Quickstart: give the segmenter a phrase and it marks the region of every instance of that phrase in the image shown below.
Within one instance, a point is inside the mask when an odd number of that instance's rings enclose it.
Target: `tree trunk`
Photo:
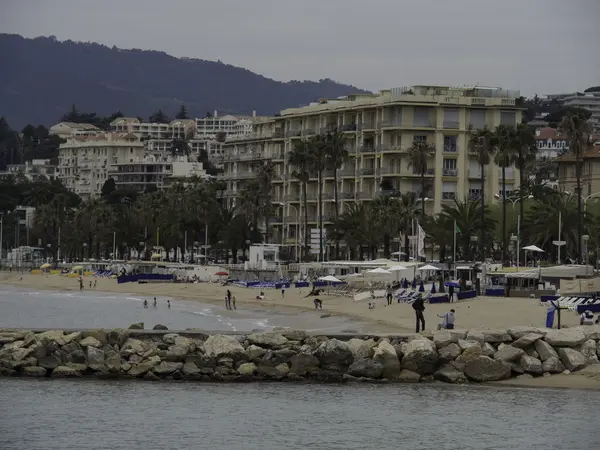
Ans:
[[[406,226],[404,232],[404,245],[405,261],[409,261],[409,235],[409,228],[410,227]]]
[[[502,169],[502,266],[504,266],[506,259],[506,200],[505,179],[505,175],[506,167],[503,166]]]
[[[483,262],[485,259],[485,171],[484,173],[485,167],[483,164],[480,164],[481,174],[480,173],[481,187],[481,224],[480,247],[481,261]]]
[[[579,264],[582,264],[582,245],[583,223],[582,201],[581,182],[581,160],[580,153],[577,148],[576,159],[576,187],[578,215],[577,234],[577,243],[576,256]]]
[[[318,175],[318,213],[319,237],[320,235],[319,242],[319,250],[320,262],[323,262],[324,258],[323,245],[323,218],[322,189],[322,170],[319,170]]]
[[[338,184],[337,167],[333,168],[334,180],[334,207],[335,221],[337,222],[339,215],[339,199]],[[335,259],[339,259],[339,241],[340,240],[336,239],[335,246]]]
[[[390,256],[390,237],[389,233],[384,233],[383,239],[384,243],[384,256],[385,258],[389,258]]]
[[[425,215],[425,179],[424,174],[425,176],[425,171],[421,171],[421,190],[422,188],[421,195],[421,200],[422,206],[421,204],[422,214],[422,219],[424,219]]]
[[[310,235],[308,227],[308,212],[307,189],[307,182],[302,183],[302,188],[304,208],[304,243],[303,247],[305,258],[304,256],[304,261],[309,261],[309,235]]]
[[[519,152],[518,156],[519,168],[519,214],[522,221],[524,217],[523,190],[524,180],[524,172],[523,174],[524,165],[523,150],[520,146],[518,150]],[[520,230],[517,230],[518,242],[523,242],[520,238]],[[522,252],[521,248],[517,248],[517,252],[521,253]],[[525,259],[520,256],[518,257],[522,261]]]

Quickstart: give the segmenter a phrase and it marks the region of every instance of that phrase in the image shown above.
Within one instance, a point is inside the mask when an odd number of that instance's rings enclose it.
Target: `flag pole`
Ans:
[[[453,240],[453,255],[454,275],[454,280],[456,280],[456,276],[457,272],[456,267],[456,254],[457,238],[456,231],[457,229],[456,220],[454,220]]]

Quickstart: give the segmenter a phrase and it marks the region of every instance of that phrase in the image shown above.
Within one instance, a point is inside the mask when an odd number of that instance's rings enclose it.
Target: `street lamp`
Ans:
[[[582,251],[583,261],[586,267],[586,277],[588,274],[588,247],[589,235],[584,235],[581,237],[583,242],[583,247]]]
[[[517,217],[517,227],[516,246],[517,244],[516,255],[517,271],[519,270],[520,250],[520,225],[521,219],[520,214]],[[527,199],[534,199],[534,195],[529,195],[525,197],[518,197],[514,199],[508,198],[504,198],[504,201],[509,201],[512,205],[512,212],[514,218],[515,209],[515,205],[520,201]],[[504,249],[505,241],[505,237],[506,231],[504,228],[502,231],[502,244]],[[502,197],[498,194],[494,194],[494,197],[499,200]],[[501,263],[504,264],[504,261]],[[504,220],[503,223],[504,226]]]
[[[140,250],[138,252],[138,262],[141,258],[141,255],[145,248],[145,242],[141,241],[139,242]]]
[[[88,245],[85,241],[83,244],[83,250],[82,261],[86,260],[85,259],[85,256],[86,250],[88,246]]]

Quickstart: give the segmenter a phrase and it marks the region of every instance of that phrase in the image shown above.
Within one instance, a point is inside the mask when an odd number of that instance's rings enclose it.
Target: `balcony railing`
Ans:
[[[285,134],[283,130],[276,130],[275,132],[274,130],[272,137],[276,139],[284,138]]]
[[[363,153],[371,153],[375,152],[376,149],[375,146],[371,145],[364,145],[360,147],[360,152]]]
[[[374,196],[374,194],[370,192],[361,192],[358,194],[358,198],[363,199],[372,199]]]
[[[468,200],[473,201],[477,201],[481,199],[481,192],[469,192],[468,196]]]
[[[399,127],[402,125],[401,120],[395,119],[386,119],[378,121],[378,127],[380,128]]]
[[[455,153],[459,150],[458,149],[456,144],[446,144],[445,146],[444,144],[443,152],[450,153]]]
[[[292,130],[288,130],[286,133],[286,137],[294,137],[301,136],[302,132],[302,131],[298,129],[294,129]]]
[[[310,136],[315,134],[315,130],[312,128],[307,128],[302,131],[302,135],[305,136]]]
[[[301,199],[301,195],[299,194],[288,194],[286,195],[285,196],[285,201],[288,201],[293,202],[298,201]]]
[[[356,131],[357,129],[357,125],[355,124],[345,124],[340,126],[340,131]]]
[[[338,175],[343,177],[347,177],[351,176],[352,177],[356,176],[356,169],[353,167],[349,168],[345,168],[342,170],[338,172]]]
[[[442,192],[442,200],[454,200],[456,197],[456,193],[454,192]]]
[[[442,174],[443,176],[456,177],[458,176],[458,169],[454,168],[443,168],[442,170]]]
[[[339,198],[342,199],[354,199],[356,194],[357,193],[351,192],[343,192],[339,194]]]
[[[387,175],[396,174],[400,175],[401,174],[401,170],[398,166],[398,168],[388,167],[383,167],[379,169],[379,173],[382,175]]]
[[[455,120],[444,120],[443,123],[443,127],[447,129],[459,129],[460,124],[459,121]]]
[[[435,126],[433,122],[429,120],[417,120],[413,121],[413,127],[420,128],[435,128]]]
[[[361,175],[366,176],[374,175],[375,171],[375,169],[373,168],[363,168],[365,169],[361,169],[361,172],[360,170]]]
[[[330,124],[320,128],[320,132],[321,134],[325,134],[336,131],[337,129],[337,125],[335,124]]]
[[[376,129],[375,128],[375,122],[371,120],[361,122],[359,129],[364,130]]]
[[[433,169],[427,169],[424,175],[428,176],[435,175],[435,170]],[[421,175],[420,171],[417,171],[414,167],[411,172],[415,175]]]

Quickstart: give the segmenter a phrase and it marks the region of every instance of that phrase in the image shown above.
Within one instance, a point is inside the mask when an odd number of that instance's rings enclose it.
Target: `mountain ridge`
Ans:
[[[29,39],[16,34],[0,34],[0,61],[11,61],[0,74],[0,116],[5,116],[11,124],[21,127],[28,123],[51,125],[75,104],[81,110],[108,115],[120,109],[125,115],[146,117],[160,109],[173,116],[184,103],[190,117],[202,117],[216,109],[219,113],[251,115],[253,111],[260,115],[273,115],[283,109],[302,105],[322,98],[369,92],[350,85],[342,84],[326,78],[318,81],[278,81],[237,66],[198,58],[172,56],[160,50],[122,49],[101,44],[58,40],[52,36]]]

